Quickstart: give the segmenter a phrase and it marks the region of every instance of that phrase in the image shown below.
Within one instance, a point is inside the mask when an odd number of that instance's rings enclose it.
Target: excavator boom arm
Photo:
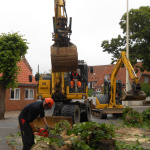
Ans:
[[[127,53],[123,51],[121,52],[122,58],[121,58],[124,65],[125,63],[125,65],[128,70],[130,76],[133,81],[137,84],[139,84],[139,80],[130,62],[127,58],[126,54]]]
[[[70,18],[69,25],[68,24],[68,19],[65,6],[66,3],[65,0],[54,0],[54,7],[55,15],[53,18],[54,31],[52,35],[52,36],[54,43],[51,47],[51,56],[52,72],[66,72],[73,71],[77,70],[78,64],[78,57],[77,48],[74,44],[70,42],[70,36],[72,32],[71,27],[72,22],[72,18]]]
[[[119,58],[115,66],[111,75],[111,86],[110,101],[110,105],[114,107],[116,104],[115,96],[116,94],[116,77],[119,71],[123,64],[125,65],[128,70],[130,76],[133,81],[132,87],[133,89],[129,91],[125,92],[124,93],[124,98],[123,96],[122,100],[142,100],[146,98],[145,92],[141,91],[141,87],[139,83],[139,80],[130,62],[127,58],[126,53],[125,51],[122,51],[121,54],[120,60]]]

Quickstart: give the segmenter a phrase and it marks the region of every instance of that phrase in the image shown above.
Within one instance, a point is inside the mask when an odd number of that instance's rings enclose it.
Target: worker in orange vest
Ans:
[[[75,82],[74,79],[78,79],[77,83],[77,87],[80,88],[81,88],[81,83],[79,75],[76,71],[73,71],[70,76],[71,82],[70,81],[70,86],[73,90]]]

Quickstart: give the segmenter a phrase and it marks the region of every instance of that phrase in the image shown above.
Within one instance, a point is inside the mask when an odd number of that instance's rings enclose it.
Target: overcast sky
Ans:
[[[111,55],[103,52],[101,45],[102,41],[117,37],[118,34],[122,34],[122,30],[120,29],[119,22],[122,16],[126,12],[127,4],[126,6],[127,0],[66,0],[66,9],[68,17],[72,17],[72,29],[71,42],[77,46],[78,54],[78,59],[86,61],[88,65],[106,65],[111,63]],[[25,35],[24,38],[26,38],[29,43],[29,48],[26,57],[30,65],[33,70],[33,76],[37,71],[38,63],[40,67],[40,73],[49,72],[51,69],[50,51],[50,47],[53,43],[52,39],[53,25],[52,18],[54,15],[54,0],[0,0],[0,33],[17,32],[19,31],[20,34]],[[150,6],[150,0],[129,0],[129,10],[133,8],[138,8],[141,6]]]

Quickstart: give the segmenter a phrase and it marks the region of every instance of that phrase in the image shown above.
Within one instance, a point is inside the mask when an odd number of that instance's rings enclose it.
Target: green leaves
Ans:
[[[65,120],[61,120],[60,122],[55,124],[54,134],[60,134],[62,131],[67,130],[71,128],[71,126],[69,122]]]
[[[145,70],[150,71],[150,64],[149,66],[150,58],[150,14],[150,7],[148,6],[144,6],[146,7],[141,7],[138,9],[131,9],[129,12],[129,51],[130,55],[129,57],[132,65],[135,65],[139,59],[143,63],[142,66],[138,66],[137,69],[138,71],[139,69],[143,72]],[[112,63],[116,62],[119,57],[121,51],[124,51],[126,48],[126,12],[122,17],[120,23],[119,23],[121,28],[123,31],[124,36],[121,37],[119,34],[117,38],[112,38],[110,41],[110,43],[108,40],[104,40],[101,45],[102,48],[103,46],[103,51],[106,52],[113,54]]]
[[[141,113],[140,113],[137,111],[127,107],[128,108],[124,109],[123,113],[123,117],[122,117],[124,125],[128,126],[129,127],[135,127],[150,128],[149,123],[150,125],[150,108],[149,108]]]
[[[115,135],[115,133],[114,126],[111,124],[108,125],[103,123],[104,124],[99,124],[95,122],[85,122],[83,123],[79,123],[74,125],[73,128],[72,132],[78,136],[80,135],[81,139],[81,140],[85,141],[86,144],[90,146],[91,149],[92,147],[94,150],[101,139],[112,139]]]
[[[23,39],[23,36],[18,34],[19,33],[11,33],[5,34],[7,33],[2,33],[0,36],[0,73],[2,73],[2,75],[0,78],[0,86],[7,88],[12,87],[13,89],[16,85],[17,87],[17,76],[19,69],[17,65],[17,63],[21,60],[21,56],[25,55],[27,52],[28,47],[27,44],[26,39]]]
[[[149,84],[144,82],[144,83],[141,84],[141,90],[145,92],[146,96],[150,96],[150,85]]]
[[[128,144],[124,142],[120,141],[116,141],[116,150],[125,150],[123,149],[132,150],[145,150],[140,144],[137,140],[135,145],[133,144]]]
[[[93,93],[93,89],[90,89],[89,87],[88,92],[88,96],[91,97]]]
[[[101,124],[94,122],[86,122],[75,124],[74,124],[72,128],[70,128],[70,124],[66,121],[60,121],[59,123],[55,124],[55,128],[53,130],[49,131],[54,134],[58,134],[62,136],[64,138],[60,139],[55,138],[49,138],[49,142],[48,140],[49,145],[54,145],[62,148],[63,146],[67,149],[66,147],[68,146],[68,149],[77,150],[94,150],[99,149],[100,145],[100,140],[103,139],[107,140],[108,139],[113,139],[115,135],[115,128],[113,124],[108,124],[110,125],[105,124]],[[44,139],[38,138],[38,142],[39,141]],[[67,129],[67,132],[63,132],[66,131]],[[47,141],[47,138],[46,139]],[[45,142],[45,139],[44,140]]]
[[[129,126],[138,127],[142,126],[143,122],[143,120],[142,116],[138,111],[131,109],[127,107],[124,111],[123,114],[123,121],[125,125]]]
[[[150,106],[148,109],[142,112],[143,121],[149,124],[150,122]]]

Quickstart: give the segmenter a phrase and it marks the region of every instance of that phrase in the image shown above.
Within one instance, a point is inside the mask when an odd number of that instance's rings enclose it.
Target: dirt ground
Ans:
[[[136,146],[137,140],[145,150],[150,150],[150,129],[148,130],[147,130],[140,128],[133,128],[119,127],[119,129],[116,129],[116,138],[119,141],[124,141],[126,143],[131,144],[135,144]],[[7,140],[7,144],[9,149],[16,150],[22,147],[18,147],[18,145],[21,146],[22,144],[21,137],[17,135],[15,135],[11,138],[8,138]],[[40,141],[39,143],[35,144],[34,148],[31,150],[69,150],[65,147],[60,148],[56,147],[50,146],[44,141]]]
[[[136,144],[138,140],[138,142],[139,142],[144,149],[148,149],[150,150],[150,129],[145,130],[147,129],[138,128],[134,128],[120,127],[120,128],[116,130],[116,139],[122,141],[127,142],[125,143]]]
[[[147,150],[150,150],[150,129],[145,130],[147,129],[137,128],[130,128],[118,126],[116,130],[116,135],[115,139],[117,139],[119,141],[123,141],[128,144],[132,144],[136,145],[137,141],[138,141],[143,148]],[[7,140],[7,144],[11,150],[16,150],[22,146],[22,141],[20,136],[16,135],[15,134],[12,138],[8,138]],[[61,148],[50,146],[44,141],[40,141],[40,142],[35,144],[34,148],[31,150],[72,150],[65,147],[65,146]]]
[[[148,130],[140,128],[130,128],[122,127],[122,120],[119,120],[111,115],[110,114],[106,120],[102,119],[97,119],[92,117],[91,120],[100,123],[105,123],[107,124],[112,122],[118,126],[118,127],[116,130],[116,139],[119,141],[123,141],[130,144],[136,144],[137,142],[138,141],[144,149],[149,150],[150,150],[150,129]],[[19,130],[18,127],[18,121],[17,117],[18,115],[15,111],[14,115],[12,112],[7,114],[7,118],[4,120],[0,120],[0,131],[1,129],[0,138],[0,145],[1,145],[3,150],[21,150],[22,148],[22,142],[21,137],[16,134]],[[45,144],[46,143],[41,142],[36,146],[34,150],[54,150],[54,148],[52,146],[50,147]],[[148,108],[149,107],[139,107],[135,109],[139,109],[140,111]],[[4,137],[9,136],[10,136],[10,137],[6,138]],[[14,135],[11,137],[10,135],[10,134]],[[65,150],[64,147],[63,149]],[[6,146],[5,144],[6,142]]]

